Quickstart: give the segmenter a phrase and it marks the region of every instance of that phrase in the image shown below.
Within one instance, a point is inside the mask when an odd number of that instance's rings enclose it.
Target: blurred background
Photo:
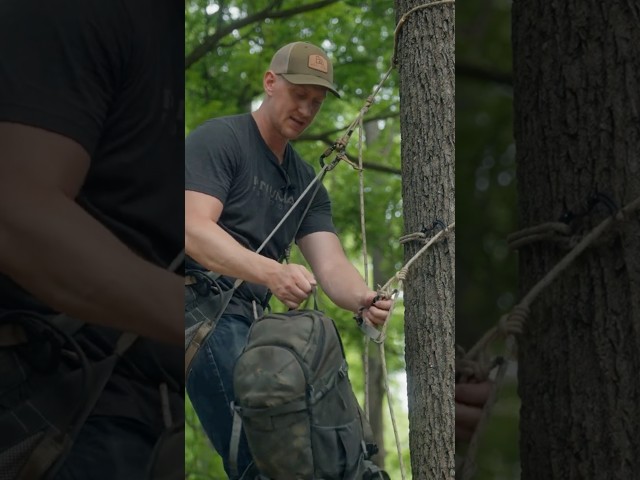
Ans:
[[[185,38],[186,134],[208,118],[250,111],[260,104],[263,75],[275,50],[289,42],[303,40],[322,46],[334,61],[335,82],[342,94],[341,101],[329,96],[312,126],[295,143],[296,150],[318,170],[320,154],[341,135],[389,66],[396,16],[392,0],[348,1],[326,0],[235,1],[187,0]],[[512,116],[510,21],[511,1],[491,0],[473,5],[468,2],[456,6],[456,341],[467,350],[516,300],[515,255],[506,249],[505,236],[516,228],[515,209],[515,175]],[[325,183],[333,202],[334,220],[349,257],[363,272],[366,263],[371,287],[385,283],[402,264],[402,249],[397,239],[403,234],[400,165],[399,96],[395,71],[367,115],[363,143],[368,258],[363,260],[359,218],[358,173],[343,162],[326,176]],[[515,369],[511,369],[510,380],[502,391],[486,433],[482,437],[477,459],[479,479],[519,479],[517,419],[519,405],[515,391]],[[391,378],[392,402],[397,417],[404,463],[410,473],[402,311],[400,304],[389,327],[386,345],[386,359]],[[225,479],[221,462],[205,438],[194,411],[188,405],[185,452],[187,480]],[[364,397],[364,379],[362,363],[363,339],[349,313],[335,308],[326,298],[320,305],[338,323],[348,355],[351,381],[361,401]],[[384,464],[393,479],[400,479],[399,462],[384,394],[375,392],[382,402]],[[354,135],[347,152],[356,158],[358,136]],[[302,261],[294,250],[294,261]]]
[[[517,301],[517,253],[508,250],[505,237],[517,229],[515,170],[515,148],[512,129],[513,99],[511,72],[511,0],[490,0],[486,2],[462,2],[456,5],[456,315],[456,342],[468,351],[486,330],[497,323],[501,315],[510,310]],[[516,381],[517,365],[511,361],[506,379],[478,448],[476,478],[502,480],[519,479],[518,426],[519,404]],[[492,354],[503,355],[503,346],[498,344]]]

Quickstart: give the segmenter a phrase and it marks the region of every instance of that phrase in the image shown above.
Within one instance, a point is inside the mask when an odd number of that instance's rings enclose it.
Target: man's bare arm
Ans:
[[[305,258],[309,263],[321,286],[334,303],[342,308],[356,313],[360,308],[364,308],[364,316],[374,323],[379,324],[383,323],[390,307],[390,300],[377,301],[375,306],[370,305],[377,293],[367,286],[362,277],[346,256],[339,240],[335,234],[328,232],[316,232],[305,236],[297,242]]]
[[[214,272],[267,286],[277,298],[291,308],[296,308],[310,293],[315,282],[313,275],[301,265],[283,265],[274,260],[261,255],[243,247],[217,224],[223,209],[223,205],[220,200],[212,196],[193,191],[185,191],[185,247],[187,254],[193,258],[204,267]]]
[[[59,134],[20,124],[0,122],[0,271],[52,308],[90,323],[112,327],[182,346],[184,337],[183,278],[142,259],[131,251],[108,230],[82,209],[74,200],[82,185],[90,164],[89,155],[78,143]]]

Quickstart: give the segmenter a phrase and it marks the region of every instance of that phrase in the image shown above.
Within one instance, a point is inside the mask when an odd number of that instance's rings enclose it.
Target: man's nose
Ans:
[[[312,114],[313,111],[310,103],[308,102],[302,102],[299,106],[299,110],[302,115],[304,115],[304,117],[309,118]]]

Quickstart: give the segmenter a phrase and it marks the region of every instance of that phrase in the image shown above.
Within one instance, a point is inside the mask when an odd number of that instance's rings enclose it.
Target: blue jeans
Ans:
[[[157,432],[140,422],[127,418],[100,416],[92,416],[87,419],[62,466],[54,476],[54,480],[85,480],[89,478],[96,480],[143,479],[147,478],[148,465],[158,436]]]
[[[230,480],[237,480],[239,476],[233,476],[230,471],[229,456],[233,414],[230,405],[234,398],[233,385],[233,368],[246,343],[251,320],[239,315],[222,315],[212,333],[193,359],[191,371],[186,381],[186,388],[197,415],[209,439],[222,458],[224,467]],[[244,433],[242,433],[239,446],[237,464],[239,473],[244,472],[253,460]]]

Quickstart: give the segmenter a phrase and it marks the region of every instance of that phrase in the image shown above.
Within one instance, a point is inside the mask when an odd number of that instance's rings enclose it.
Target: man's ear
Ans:
[[[264,74],[263,83],[263,87],[267,95],[270,96],[272,95],[277,78],[276,74],[269,70]]]

